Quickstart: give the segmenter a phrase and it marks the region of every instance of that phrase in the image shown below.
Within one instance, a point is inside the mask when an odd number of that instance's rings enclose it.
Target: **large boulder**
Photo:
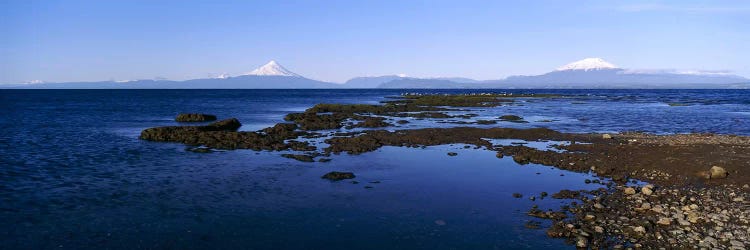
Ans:
[[[178,122],[196,122],[213,121],[217,119],[218,118],[214,115],[209,114],[191,113],[181,113],[183,114],[178,114],[176,118],[174,119]]]

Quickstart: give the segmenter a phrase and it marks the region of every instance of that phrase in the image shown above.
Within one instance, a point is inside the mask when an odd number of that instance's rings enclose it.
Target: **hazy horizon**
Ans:
[[[272,60],[276,60],[290,70],[311,79],[340,83],[354,77],[404,74],[415,77],[464,77],[482,80],[503,78],[513,75],[533,75],[546,73],[568,63],[590,57],[600,57],[622,68],[650,70],[656,69],[697,70],[729,72],[745,77],[750,76],[750,66],[745,62],[750,56],[750,28],[750,3],[741,1],[700,2],[696,1],[628,2],[567,2],[547,1],[520,3],[431,1],[402,3],[394,1],[372,2],[247,2],[225,1],[206,3],[190,3],[139,1],[47,1],[41,2],[5,1],[0,4],[0,14],[4,17],[0,29],[5,35],[0,41],[0,83],[19,83],[33,81],[58,82],[149,79],[160,78],[181,80],[211,77],[226,73],[233,76],[248,72]]]

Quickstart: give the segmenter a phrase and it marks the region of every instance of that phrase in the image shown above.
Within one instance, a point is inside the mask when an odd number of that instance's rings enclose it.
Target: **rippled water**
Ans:
[[[304,110],[317,103],[375,103],[402,92],[453,93],[477,92],[468,90],[39,90],[0,90],[0,229],[0,248],[279,248],[372,249],[395,248],[566,248],[560,240],[547,239],[543,230],[527,230],[522,224],[531,219],[523,214],[534,204],[554,209],[563,201],[550,199],[531,201],[525,197],[544,191],[551,193],[561,189],[595,188],[582,182],[588,176],[535,165],[520,166],[509,159],[497,159],[492,151],[464,149],[462,145],[447,145],[416,149],[389,147],[359,156],[339,155],[330,163],[302,163],[277,156],[283,152],[228,151],[209,154],[186,152],[184,145],[141,141],[136,138],[143,128],[175,124],[172,119],[179,112],[201,112],[238,118],[243,124],[242,130],[256,130],[281,122],[286,113]],[[511,113],[525,118],[529,123],[502,122],[479,127],[546,127],[567,132],[644,131],[658,133],[712,132],[750,135],[750,90],[560,90],[518,91],[504,90],[508,92],[560,93],[567,96],[562,98],[520,99],[512,105],[471,110],[484,120]],[[333,170],[354,171],[360,184],[322,181],[319,176]],[[438,126],[432,121],[415,121],[399,129]],[[527,195],[522,199],[511,198],[515,191]],[[446,152],[459,152],[457,157],[446,156]],[[440,126],[460,126],[441,122]]]

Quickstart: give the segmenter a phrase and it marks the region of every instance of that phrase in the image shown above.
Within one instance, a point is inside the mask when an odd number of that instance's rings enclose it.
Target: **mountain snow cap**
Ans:
[[[299,77],[299,75],[288,70],[273,60],[260,67],[254,70],[246,75],[269,76],[290,76]]]
[[[582,70],[587,71],[592,70],[615,69],[620,68],[600,58],[587,58],[582,60],[570,63],[561,67],[557,68],[557,71],[578,70]]]

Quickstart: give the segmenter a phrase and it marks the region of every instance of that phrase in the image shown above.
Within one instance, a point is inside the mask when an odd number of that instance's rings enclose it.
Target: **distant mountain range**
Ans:
[[[1,88],[46,89],[304,89],[327,88],[400,88],[404,89],[417,88],[431,89],[436,88],[501,88],[505,89],[542,88],[733,88],[750,89],[750,80],[740,76],[718,72],[687,72],[656,70],[631,70],[620,68],[600,58],[588,58],[559,67],[554,71],[542,75],[520,76],[511,76],[504,79],[483,81],[458,77],[420,78],[393,75],[353,78],[342,84],[319,81],[306,78],[295,73],[272,61],[246,74],[233,77],[222,75],[216,78],[195,79],[183,81],[153,80],[82,82],[9,84],[0,85]]]

